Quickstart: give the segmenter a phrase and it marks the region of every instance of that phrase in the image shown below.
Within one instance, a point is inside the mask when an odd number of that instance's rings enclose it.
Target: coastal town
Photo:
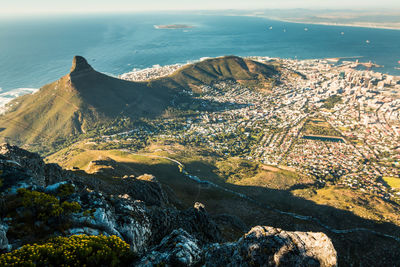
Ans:
[[[147,80],[161,77],[169,75],[183,66],[183,64],[173,64],[175,65],[162,66],[158,65],[154,65],[154,66],[150,68],[140,69],[135,69],[130,72],[120,75],[119,78],[121,79],[133,81],[147,81]]]
[[[393,180],[400,179],[400,77],[383,74],[367,69],[374,64],[338,59],[295,60],[259,57],[252,57],[251,59],[278,66],[281,72],[279,84],[265,90],[258,90],[246,87],[237,82],[225,81],[215,84],[202,86],[202,92],[198,98],[201,108],[183,119],[164,119],[154,123],[156,130],[135,130],[141,139],[148,137],[171,140],[186,145],[203,146],[213,150],[223,156],[236,156],[270,165],[291,168],[313,177],[318,185],[333,184],[373,193],[386,200],[400,201],[400,189],[393,185]],[[133,72],[121,77],[128,80],[142,81],[168,75],[181,66],[173,65]],[[125,132],[121,135],[103,136],[108,141],[132,134]]]

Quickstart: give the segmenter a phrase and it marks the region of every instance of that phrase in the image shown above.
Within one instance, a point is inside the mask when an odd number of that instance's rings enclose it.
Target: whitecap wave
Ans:
[[[23,95],[30,94],[37,92],[40,89],[32,88],[17,88],[19,89],[14,89],[6,92],[0,93],[0,114],[5,112],[5,105],[15,98]],[[0,92],[2,91],[0,88]]]

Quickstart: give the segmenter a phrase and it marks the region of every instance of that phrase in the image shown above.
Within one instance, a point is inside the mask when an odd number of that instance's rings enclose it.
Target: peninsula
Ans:
[[[274,10],[271,9],[267,10],[259,10],[252,12],[243,12],[237,11],[228,13],[231,15],[248,16],[259,17],[271,20],[276,20],[289,23],[312,24],[323,25],[356,27],[373,28],[399,30],[400,28],[400,11],[395,10],[380,12],[372,10],[366,10],[362,11],[358,10],[310,10],[306,9],[302,10],[292,9],[285,10],[279,9]]]

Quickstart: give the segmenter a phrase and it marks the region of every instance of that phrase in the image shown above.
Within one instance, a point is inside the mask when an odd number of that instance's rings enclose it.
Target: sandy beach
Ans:
[[[321,22],[315,22],[304,20],[305,21],[295,20],[280,19],[274,18],[268,18],[274,20],[291,23],[304,24],[320,25],[331,26],[336,26],[353,27],[368,28],[381,29],[400,30],[400,23],[396,24],[388,25],[390,24],[375,24],[367,23],[369,24],[357,23],[348,23],[350,24],[342,23]]]

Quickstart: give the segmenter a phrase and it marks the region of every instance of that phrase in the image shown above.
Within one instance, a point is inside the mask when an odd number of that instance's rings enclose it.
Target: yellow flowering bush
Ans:
[[[58,237],[50,239],[48,242],[41,244],[26,245],[17,250],[4,254],[0,255],[0,266],[124,266],[129,265],[135,257],[131,251],[129,245],[116,236],[106,236],[102,235],[98,236],[76,235],[69,237]]]

